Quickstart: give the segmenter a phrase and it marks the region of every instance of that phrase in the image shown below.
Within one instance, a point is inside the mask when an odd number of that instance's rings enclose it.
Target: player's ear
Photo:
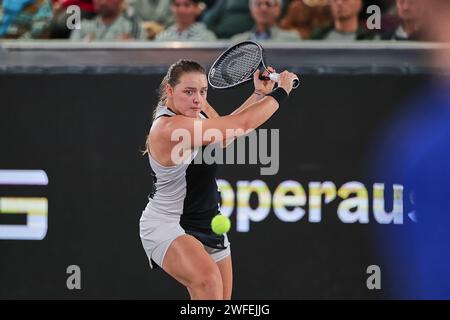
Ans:
[[[165,91],[168,98],[172,98],[173,94],[173,89],[171,85],[170,84],[166,84],[165,87]]]

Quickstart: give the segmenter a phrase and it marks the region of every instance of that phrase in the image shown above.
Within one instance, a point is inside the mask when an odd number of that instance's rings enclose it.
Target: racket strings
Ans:
[[[214,72],[209,75],[210,83],[216,87],[227,87],[236,85],[252,78],[253,73],[260,63],[261,59],[261,51],[259,47],[255,45],[247,44],[246,45],[238,46],[227,52],[218,60],[214,66]]]

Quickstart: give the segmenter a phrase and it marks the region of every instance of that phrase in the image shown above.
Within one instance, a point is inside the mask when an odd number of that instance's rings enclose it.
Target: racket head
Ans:
[[[216,60],[211,67],[208,73],[208,81],[211,86],[216,89],[225,89],[235,87],[253,79],[253,75],[256,71],[263,63],[263,49],[259,44],[253,41],[247,40],[234,45],[223,52]]]

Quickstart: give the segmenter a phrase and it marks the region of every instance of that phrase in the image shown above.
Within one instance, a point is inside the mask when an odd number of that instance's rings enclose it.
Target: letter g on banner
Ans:
[[[48,225],[48,202],[47,198],[37,197],[5,197],[0,194],[0,240],[40,240],[44,239],[47,233]],[[44,186],[48,185],[48,178],[46,173],[41,170],[0,170],[0,186]]]

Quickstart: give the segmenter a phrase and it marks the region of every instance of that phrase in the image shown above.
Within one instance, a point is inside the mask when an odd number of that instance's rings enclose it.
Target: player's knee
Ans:
[[[210,268],[199,273],[197,277],[192,281],[191,287],[196,290],[200,290],[211,295],[211,297],[216,298],[223,298],[223,290],[222,279],[219,270],[213,269],[215,268]]]

